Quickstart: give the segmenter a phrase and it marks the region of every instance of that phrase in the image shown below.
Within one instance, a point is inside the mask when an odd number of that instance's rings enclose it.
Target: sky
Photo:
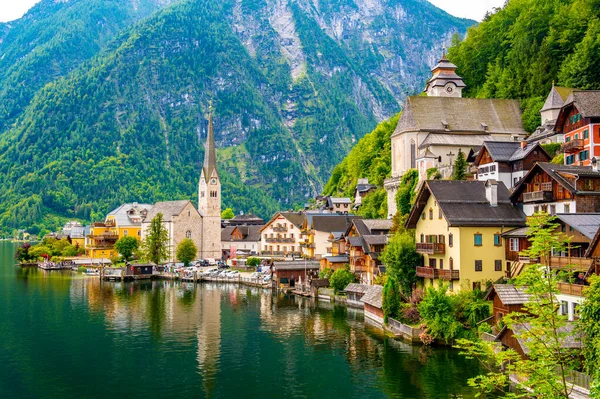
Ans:
[[[431,3],[455,16],[472,19],[480,22],[486,12],[494,7],[498,7],[503,5],[506,0],[429,0]],[[20,18],[26,11],[40,0],[0,0],[0,22],[5,22]]]

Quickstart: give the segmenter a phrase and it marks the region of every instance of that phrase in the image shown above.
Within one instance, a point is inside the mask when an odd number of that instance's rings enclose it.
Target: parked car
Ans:
[[[263,278],[263,282],[266,282],[264,283],[271,281],[271,276],[269,275],[270,276],[266,276]]]

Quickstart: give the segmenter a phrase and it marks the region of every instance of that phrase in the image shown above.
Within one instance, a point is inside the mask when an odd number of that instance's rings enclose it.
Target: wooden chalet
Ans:
[[[364,284],[350,283],[344,290],[347,296],[347,304],[350,306],[362,308],[364,307],[364,303],[362,300],[363,297],[370,287],[370,286]]]
[[[384,318],[382,306],[383,291],[383,287],[378,285],[371,285],[367,290],[361,298],[364,304],[364,311],[365,317],[381,325],[384,323]]]
[[[392,226],[392,221],[387,219],[375,219],[367,220],[355,219],[347,235],[347,242],[346,247],[349,253],[350,263],[350,269],[359,277],[361,282],[368,285],[373,284],[374,279],[381,271],[382,263],[379,257],[387,245],[389,232]]]
[[[278,286],[289,287],[294,287],[301,282],[303,285],[312,280],[318,278],[319,268],[319,263],[312,261],[284,261],[280,262],[274,262],[272,268],[274,276],[273,278],[276,282]]]
[[[525,313],[524,305],[529,299],[529,295],[522,289],[510,284],[494,284],[485,299],[493,302],[493,326],[497,325],[502,319],[506,315],[510,313],[517,312]]]
[[[500,332],[496,337],[496,341],[501,343],[503,347],[512,349],[524,358],[529,358],[530,350],[527,345],[527,340],[521,337],[531,328],[526,322],[515,326],[514,331],[505,327]],[[578,332],[574,323],[567,323],[567,325],[558,329],[558,331],[561,335],[561,348],[574,350],[576,355],[581,355],[580,349],[583,347],[581,333]]]

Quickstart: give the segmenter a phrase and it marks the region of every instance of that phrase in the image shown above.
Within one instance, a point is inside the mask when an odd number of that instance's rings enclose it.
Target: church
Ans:
[[[205,144],[205,150],[203,166],[200,174],[198,194],[198,208],[195,208],[190,200],[168,201],[155,203],[149,210],[142,222],[142,239],[146,238],[153,217],[159,213],[163,215],[163,226],[167,229],[169,236],[169,262],[176,262],[176,248],[183,239],[188,238],[193,240],[198,250],[196,259],[221,259],[221,184],[217,166],[212,111],[212,106],[209,116],[207,138]]]
[[[392,163],[391,177],[385,180],[384,184],[387,192],[388,216],[392,217],[396,212],[395,196],[403,174],[410,169],[418,169],[420,181],[427,179],[427,170],[436,167],[444,178],[452,176],[454,160],[460,150],[467,156],[473,151],[477,151],[486,140],[505,141],[521,141],[527,136],[522,124],[519,100],[463,98],[461,93],[466,86],[463,80],[456,72],[457,67],[444,55],[432,70],[432,77],[428,80],[424,91],[427,96],[410,96],[406,98],[398,124],[391,138]]]

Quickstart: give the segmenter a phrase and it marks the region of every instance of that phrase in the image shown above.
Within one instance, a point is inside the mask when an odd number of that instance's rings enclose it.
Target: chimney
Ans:
[[[528,143],[524,140],[522,141],[521,142],[521,149],[525,149],[526,148]]]
[[[598,166],[596,157],[594,157],[591,159],[591,163],[593,171],[597,172],[598,170]]]
[[[486,199],[491,204],[489,205],[494,207],[498,205],[498,196],[497,192],[498,184],[496,180],[494,179],[490,179],[486,181],[485,185],[486,195]]]

